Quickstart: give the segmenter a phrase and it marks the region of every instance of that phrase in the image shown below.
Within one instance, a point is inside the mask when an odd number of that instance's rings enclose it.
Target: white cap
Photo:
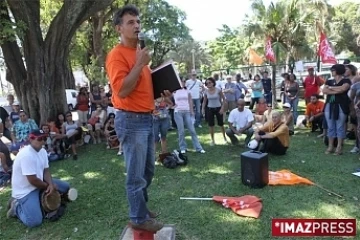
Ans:
[[[15,106],[20,106],[20,103],[18,101],[14,101],[12,105]]]
[[[253,150],[257,148],[258,146],[258,141],[254,139],[252,140],[248,143],[248,148]]]
[[[290,108],[291,108],[291,105],[289,103],[285,103],[284,102],[283,107]]]

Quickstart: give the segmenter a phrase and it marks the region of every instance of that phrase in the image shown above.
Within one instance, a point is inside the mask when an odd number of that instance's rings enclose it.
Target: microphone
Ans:
[[[145,34],[141,32],[139,33],[138,34],[138,38],[140,46],[141,49],[145,48]]]

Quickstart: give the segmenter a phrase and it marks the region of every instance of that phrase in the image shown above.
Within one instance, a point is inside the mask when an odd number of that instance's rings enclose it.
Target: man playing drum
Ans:
[[[53,195],[58,191],[63,198],[75,200],[77,196],[77,191],[74,189],[70,189],[69,183],[55,179],[52,179],[49,169],[48,159],[46,150],[43,147],[46,136],[42,130],[34,130],[29,135],[30,144],[21,149],[16,158],[13,165],[12,182],[11,180],[12,190],[12,197],[10,200],[10,205],[7,213],[7,217],[17,217],[25,226],[32,228],[41,225],[46,212],[40,204],[43,202],[47,203],[46,196],[49,196],[54,201]]]

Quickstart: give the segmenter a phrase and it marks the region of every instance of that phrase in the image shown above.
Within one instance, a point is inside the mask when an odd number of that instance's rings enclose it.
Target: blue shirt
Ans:
[[[13,131],[15,135],[17,143],[18,142],[28,141],[28,136],[32,130],[36,130],[39,129],[37,125],[33,119],[28,119],[26,122],[18,121],[17,120],[13,126]]]

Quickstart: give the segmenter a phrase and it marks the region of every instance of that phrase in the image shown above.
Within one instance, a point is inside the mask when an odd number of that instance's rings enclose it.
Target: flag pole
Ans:
[[[185,197],[180,197],[180,200],[205,200],[206,201],[213,200],[213,198],[199,198]]]
[[[320,185],[316,184],[314,184],[315,186],[329,193],[330,194],[332,194],[340,198],[342,198],[344,197],[332,191],[325,188]]]

